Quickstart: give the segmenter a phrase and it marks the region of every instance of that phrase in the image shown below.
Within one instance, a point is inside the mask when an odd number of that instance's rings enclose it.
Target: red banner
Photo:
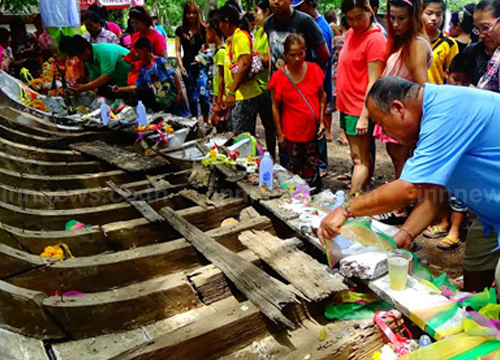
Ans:
[[[80,7],[81,7],[85,8],[90,6],[93,5],[97,4],[97,0],[80,0]]]

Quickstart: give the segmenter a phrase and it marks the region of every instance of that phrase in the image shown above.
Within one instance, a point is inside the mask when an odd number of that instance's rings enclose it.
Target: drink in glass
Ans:
[[[389,278],[390,284],[390,288],[397,291],[405,289],[406,287],[408,276],[409,264],[412,259],[412,255],[408,251],[396,249],[387,251],[388,263]]]

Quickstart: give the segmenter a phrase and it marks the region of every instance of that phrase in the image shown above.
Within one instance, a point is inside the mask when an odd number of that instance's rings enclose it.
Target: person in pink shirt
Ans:
[[[345,130],[349,143],[351,156],[354,166],[350,193],[355,194],[368,188],[372,171],[372,161],[369,149],[373,130],[373,122],[369,119],[369,115],[365,105],[365,98],[367,93],[380,76],[384,66],[386,55],[386,39],[380,29],[374,22],[374,15],[368,0],[344,0],[342,4],[342,10],[345,15],[350,28],[346,33],[344,45],[340,54],[338,62],[337,91],[337,108],[340,113],[340,125]]]
[[[137,60],[137,56],[134,45],[139,38],[144,37],[148,39],[153,46],[153,55],[155,55],[167,59],[167,52],[166,39],[154,28],[153,21],[148,10],[141,6],[137,6],[130,9],[129,18],[131,24],[136,32],[131,37],[130,53],[124,58],[127,62],[132,63],[133,65],[129,73],[129,79],[128,81],[129,85],[135,84],[140,71],[141,65]]]
[[[109,15],[109,13],[106,7],[104,6],[95,5],[91,5],[88,10],[91,11],[96,12],[103,20],[105,27],[110,31],[116,35],[117,39],[121,39],[122,33],[120,26],[114,22],[108,21]]]

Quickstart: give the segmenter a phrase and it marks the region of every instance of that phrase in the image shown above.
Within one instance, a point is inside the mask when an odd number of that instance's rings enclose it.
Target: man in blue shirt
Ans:
[[[414,237],[421,233],[438,215],[447,198],[445,189],[464,202],[480,219],[484,233],[478,220],[468,232],[464,261],[464,291],[480,291],[492,285],[500,253],[499,241],[500,219],[500,95],[492,92],[462,87],[427,84],[423,87],[397,77],[385,77],[376,82],[367,97],[367,105],[371,118],[383,128],[384,132],[403,143],[416,146],[414,156],[406,162],[400,179],[387,184],[338,208],[324,219],[318,234],[320,239],[331,238],[336,235],[348,217],[374,215],[394,210],[416,202],[413,211],[394,239],[399,247],[409,248]]]
[[[325,108],[324,121],[327,127],[327,134],[330,134],[333,108],[333,81],[332,77],[333,65],[333,33],[328,23],[324,17],[320,15],[316,8],[317,8],[317,4],[316,0],[294,0],[292,6],[299,11],[307,14],[313,18],[321,30],[330,54],[324,73],[325,77],[323,86],[326,94],[327,103]],[[326,138],[319,142],[319,159],[320,175],[327,174],[328,169]]]

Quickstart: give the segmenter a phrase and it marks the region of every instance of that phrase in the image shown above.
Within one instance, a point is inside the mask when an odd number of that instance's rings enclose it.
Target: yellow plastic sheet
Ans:
[[[491,340],[491,337],[472,336],[462,333],[455,336],[433,343],[433,344],[401,357],[402,360],[449,360],[466,352],[479,346],[487,341]]]

